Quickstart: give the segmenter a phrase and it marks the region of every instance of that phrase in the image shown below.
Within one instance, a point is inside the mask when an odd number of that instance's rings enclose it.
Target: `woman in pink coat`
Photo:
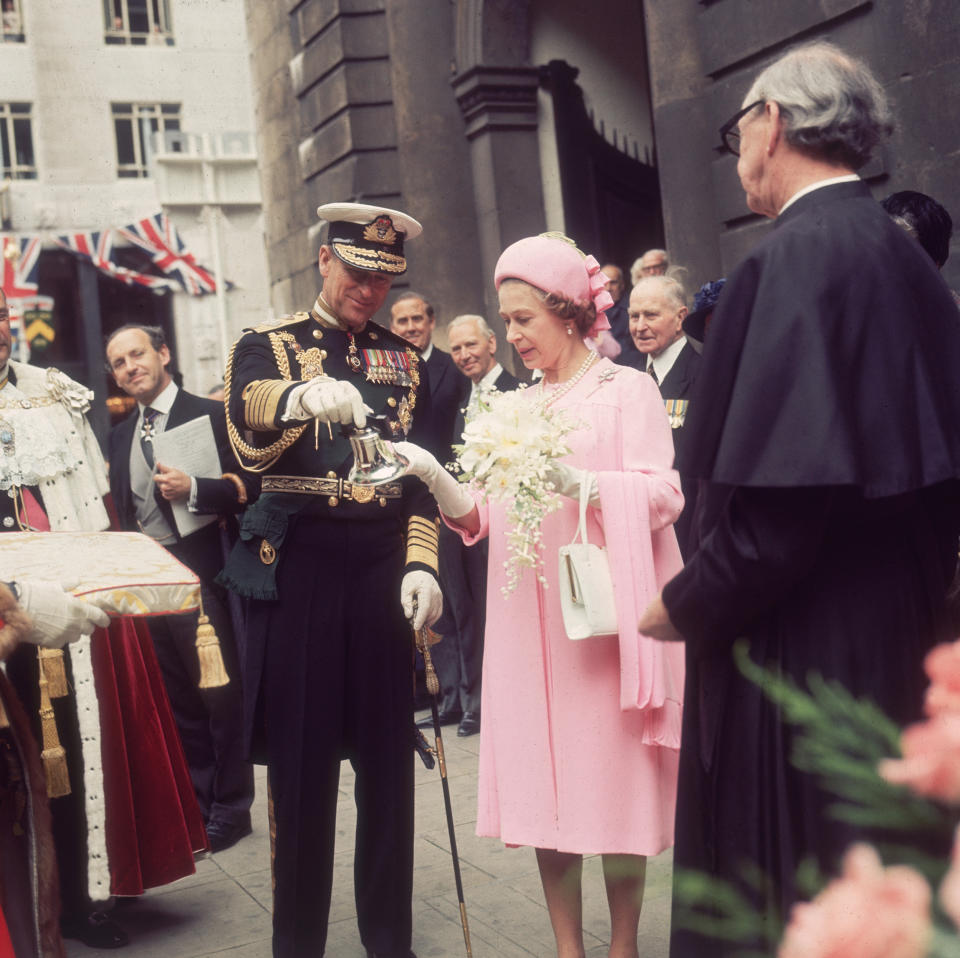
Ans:
[[[526,392],[531,406],[563,410],[578,427],[566,437],[572,454],[555,464],[551,478],[564,497],[562,508],[546,517],[541,530],[546,589],[528,569],[515,591],[504,598],[507,523],[503,506],[467,492],[427,454],[409,444],[397,445],[411,460],[410,470],[429,485],[448,524],[470,545],[489,535],[490,553],[483,677],[477,834],[535,848],[559,958],[583,958],[580,878],[583,854],[601,853],[611,916],[611,958],[635,958],[646,858],[672,845],[683,681],[683,648],[639,636],[635,624],[648,601],[682,566],[672,526],[682,507],[679,479],[674,469],[671,431],[657,385],[645,374],[598,357],[583,341],[606,323],[602,310],[611,304],[598,265],[567,240],[551,235],[522,239],[503,252],[494,275],[508,339],[527,368],[543,370],[543,380]],[[614,583],[619,634],[571,642],[564,633],[558,584],[558,548],[575,538],[581,482],[589,483],[588,538],[607,548]]]

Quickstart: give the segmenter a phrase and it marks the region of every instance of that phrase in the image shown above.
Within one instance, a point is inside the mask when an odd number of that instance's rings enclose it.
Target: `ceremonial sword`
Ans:
[[[437,699],[440,689],[430,650],[429,626],[414,630],[416,646],[423,656],[427,691],[430,695],[432,719],[436,743],[436,750],[442,785],[449,839],[461,920],[467,958],[473,958],[454,825],[449,787],[439,717]],[[417,597],[413,596],[413,618],[416,618],[418,604]]]

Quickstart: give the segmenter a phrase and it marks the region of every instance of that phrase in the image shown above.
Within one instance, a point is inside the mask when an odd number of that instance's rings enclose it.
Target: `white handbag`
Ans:
[[[578,640],[593,636],[614,634],[618,632],[614,592],[606,549],[588,542],[586,528],[586,512],[591,483],[581,480],[579,511],[579,521],[576,534],[570,544],[559,548],[559,588],[564,627],[569,639]]]

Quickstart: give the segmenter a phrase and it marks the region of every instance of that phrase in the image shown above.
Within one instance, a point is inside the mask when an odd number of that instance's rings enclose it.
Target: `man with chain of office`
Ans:
[[[323,287],[312,309],[247,331],[231,350],[225,377],[230,438],[244,469],[262,474],[262,495],[243,517],[240,540],[222,577],[227,585],[251,599],[244,661],[245,731],[253,760],[268,763],[275,837],[273,867],[275,883],[273,953],[278,958],[302,958],[324,954],[331,889],[340,761],[349,758],[356,772],[357,833],[355,851],[355,891],[360,935],[370,957],[409,958],[411,945],[413,814],[411,632],[436,620],[443,606],[437,581],[436,510],[424,484],[409,476],[374,486],[351,483],[347,477],[354,460],[348,435],[354,428],[376,423],[386,439],[415,439],[429,423],[426,373],[415,347],[370,320],[383,303],[393,279],[406,271],[403,243],[423,231],[418,221],[398,211],[346,202],[319,207],[318,215],[330,224],[318,258]]]

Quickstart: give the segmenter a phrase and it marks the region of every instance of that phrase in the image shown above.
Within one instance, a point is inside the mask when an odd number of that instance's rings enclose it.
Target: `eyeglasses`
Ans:
[[[740,120],[758,106],[763,105],[766,100],[758,100],[740,110],[720,128],[720,135],[723,146],[734,156],[739,156],[741,134],[738,125]]]

